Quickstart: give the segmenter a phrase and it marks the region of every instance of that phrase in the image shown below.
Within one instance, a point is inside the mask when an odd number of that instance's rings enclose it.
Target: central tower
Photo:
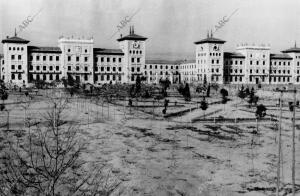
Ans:
[[[145,51],[146,47],[145,46],[145,42],[148,38],[141,36],[134,33],[134,26],[130,27],[129,35],[122,37],[122,36],[118,39],[117,40],[119,43],[120,49],[123,51],[124,55],[123,69],[124,71],[123,83],[134,83],[136,79],[137,76],[141,76],[144,72],[143,70],[145,65]]]
[[[225,41],[213,37],[212,33],[211,32],[210,36],[208,32],[207,38],[196,42],[194,42],[196,46],[196,66],[200,71],[200,81],[204,82],[205,80],[210,83],[211,82],[213,82],[221,84],[223,83],[223,45]]]

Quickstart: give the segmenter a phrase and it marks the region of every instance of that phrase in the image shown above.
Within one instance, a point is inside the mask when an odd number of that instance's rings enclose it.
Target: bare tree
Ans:
[[[98,181],[94,179],[103,179],[103,177],[98,177],[106,173],[101,170],[105,165],[97,170],[89,171],[86,166],[88,163],[79,158],[85,147],[85,141],[79,137],[80,130],[79,126],[70,124],[64,121],[64,111],[67,107],[68,103],[68,99],[56,98],[52,98],[49,103],[51,109],[43,116],[44,122],[35,125],[33,130],[28,122],[28,127],[26,139],[15,142],[11,138],[9,148],[5,155],[3,160],[4,170],[0,174],[0,178],[4,179],[2,192],[8,195],[44,195],[48,196],[71,195],[96,195],[101,191],[107,195],[116,189],[119,184],[117,180],[111,181],[106,180]],[[106,186],[102,186],[102,183],[106,183]]]

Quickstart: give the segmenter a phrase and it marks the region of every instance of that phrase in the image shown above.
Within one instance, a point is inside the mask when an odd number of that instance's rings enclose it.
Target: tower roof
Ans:
[[[122,36],[118,39],[117,40],[117,41],[130,40],[143,40],[141,41],[147,40],[147,38],[136,34],[134,33],[134,29],[133,25],[132,28],[130,25],[130,30],[129,35],[122,37]]]
[[[23,39],[19,37],[18,38],[16,34],[15,36],[11,37],[6,36],[8,37],[7,38],[2,40],[2,43],[25,43],[26,44],[30,42],[30,41]]]
[[[224,44],[226,41],[216,38],[212,37],[208,37],[206,38],[196,42],[194,42],[194,44],[198,44],[209,43],[219,43]]]
[[[292,47],[281,52],[284,53],[300,53],[300,49],[298,46],[297,48],[296,41],[294,47]]]

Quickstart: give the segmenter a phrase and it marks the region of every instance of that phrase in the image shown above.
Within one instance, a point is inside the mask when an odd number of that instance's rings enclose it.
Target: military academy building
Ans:
[[[289,83],[300,84],[300,49],[296,45],[289,49],[283,51],[279,54],[270,53],[270,45],[256,45],[242,44],[238,45],[235,52],[224,52],[224,48],[225,41],[209,35],[205,39],[195,42],[195,59],[171,61],[146,59],[146,37],[135,34],[133,25],[130,29],[129,35],[118,37],[119,49],[94,48],[94,42],[93,38],[86,39],[82,38],[64,37],[59,38],[57,47],[47,47],[33,46],[29,45],[30,41],[21,38],[16,35],[12,37],[7,37],[2,40],[3,46],[3,55],[0,55],[0,78],[6,83],[21,86],[26,86],[36,80],[42,80],[50,82],[71,76],[76,80],[82,83],[88,83],[98,85],[109,83],[134,83],[138,76],[144,76],[147,83],[159,83],[159,80],[168,78],[172,83],[202,83],[206,81],[210,83],[229,84],[285,84]]]

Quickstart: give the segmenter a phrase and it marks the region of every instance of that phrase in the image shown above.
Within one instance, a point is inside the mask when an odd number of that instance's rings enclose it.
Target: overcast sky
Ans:
[[[59,35],[81,37],[94,37],[95,47],[118,48],[118,44],[116,40],[121,34],[117,33],[112,39],[111,36],[118,30],[117,25],[127,16],[137,13],[132,19],[121,31],[123,35],[128,34],[129,25],[134,25],[136,34],[148,37],[146,51],[147,59],[158,58],[168,59],[193,58],[195,46],[192,42],[205,38],[208,30],[213,29],[224,16],[228,16],[238,9],[225,25],[215,33],[214,37],[226,40],[225,51],[234,51],[237,43],[258,43],[271,44],[271,52],[279,52],[294,45],[294,41],[298,41],[300,47],[300,0],[294,0],[0,0],[0,37],[13,36],[15,27],[19,31],[19,26],[28,16],[32,16],[43,9],[34,19],[18,36],[30,40],[30,45],[47,46],[56,46]]]

